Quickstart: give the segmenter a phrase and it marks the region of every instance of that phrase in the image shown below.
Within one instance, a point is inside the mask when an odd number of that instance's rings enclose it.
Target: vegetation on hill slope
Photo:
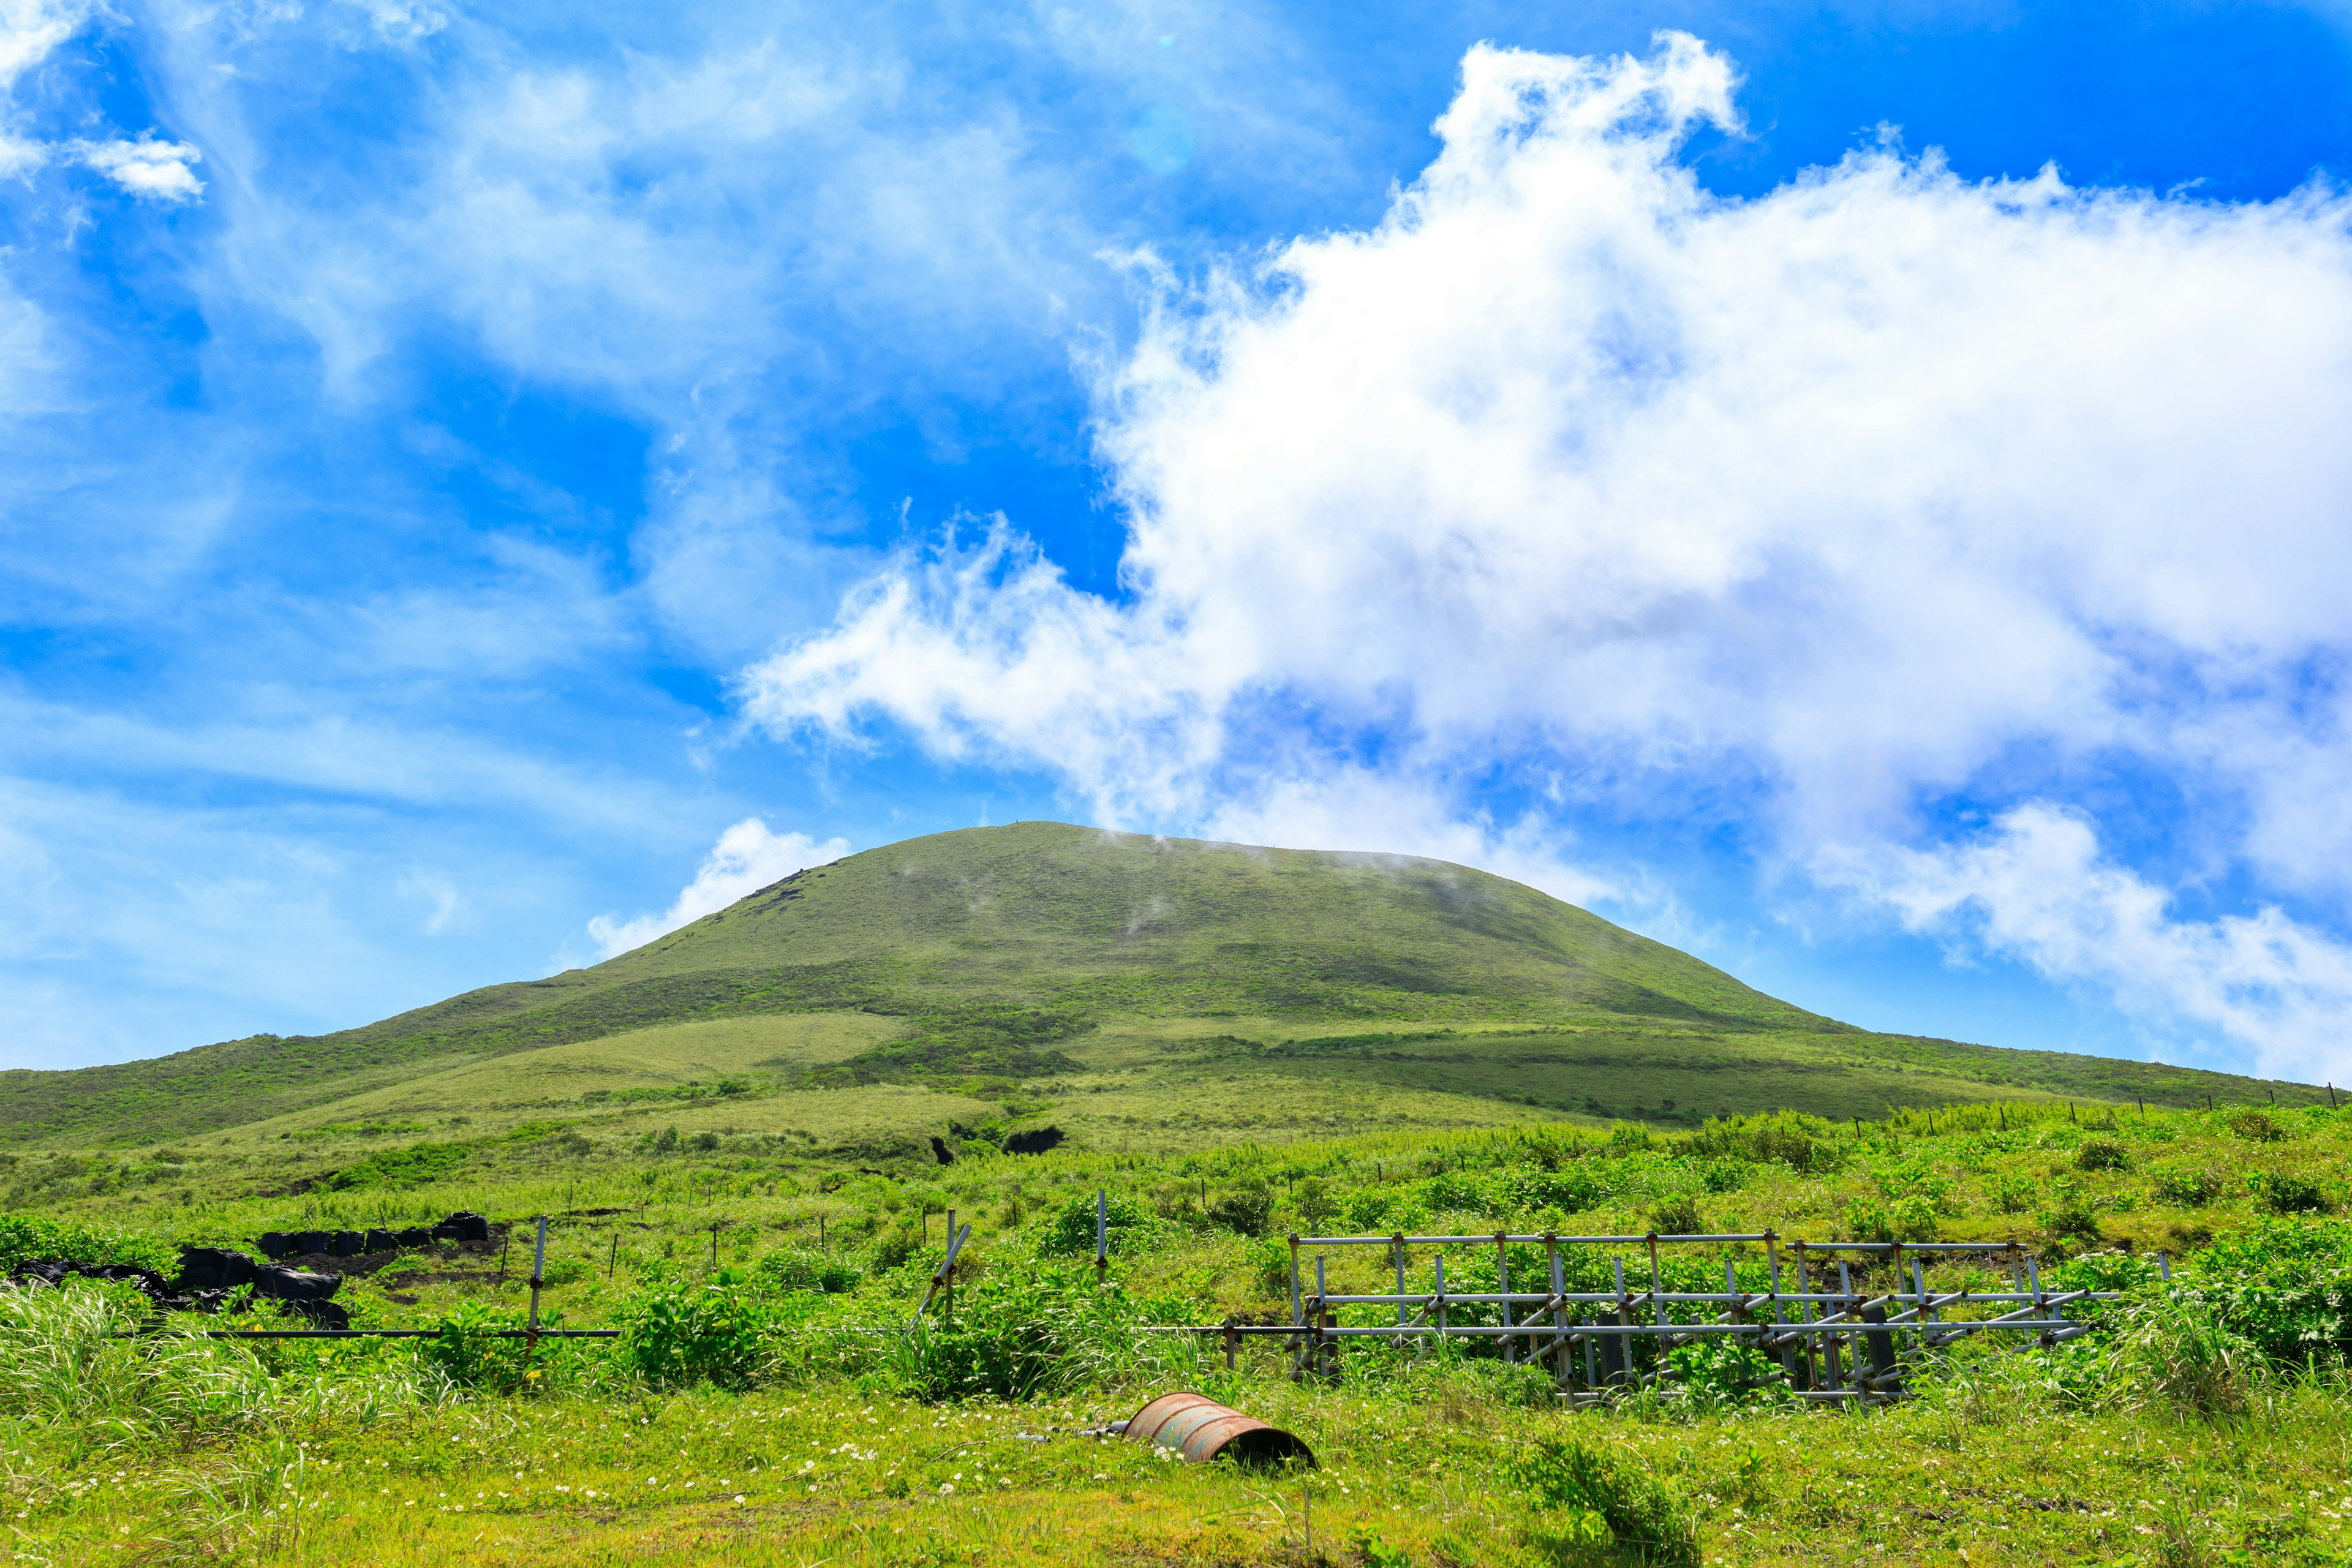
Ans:
[[[965,1100],[1002,1085],[1049,1079],[1083,1094],[1103,1089],[1105,1074],[1169,1071],[1186,1080],[1276,1080],[1455,1097],[1458,1121],[1491,1120],[1504,1104],[1560,1113],[1678,1120],[1789,1106],[1845,1117],[2000,1091],[2187,1105],[2253,1095],[2252,1081],[2177,1068],[1867,1034],[1763,995],[1702,962],[1502,878],[1434,861],[1169,840],[1034,822],[915,839],[807,870],[610,963],[533,982],[494,986],[334,1036],[240,1040],[143,1061],[63,1073],[0,1073],[0,1140],[19,1143],[145,1143],[288,1119],[348,1121],[385,1102],[425,1103],[457,1073],[471,1088],[570,1073],[573,1094],[541,1094],[533,1114],[582,1112],[583,1094],[661,1087],[631,1065],[645,1037],[682,1026],[829,1019],[828,1037],[860,1039],[852,1051],[780,1049],[723,1069],[761,1091],[910,1083]],[[908,1131],[942,1130],[964,1110],[907,1100]],[[2293,1102],[2320,1091],[2268,1085]]]

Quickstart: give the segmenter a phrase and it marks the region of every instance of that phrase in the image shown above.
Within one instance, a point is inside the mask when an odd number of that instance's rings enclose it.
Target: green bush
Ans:
[[[766,1339],[774,1319],[755,1298],[741,1272],[727,1268],[702,1284],[677,1279],[658,1279],[638,1298],[623,1305],[616,1315],[622,1332],[616,1343],[620,1363],[652,1384],[670,1387],[705,1381],[722,1387],[740,1388],[753,1383],[772,1363]]]
[[[10,1272],[28,1258],[63,1258],[88,1263],[144,1266],[169,1276],[177,1268],[176,1250],[155,1238],[72,1221],[18,1215],[0,1215],[0,1273]]]
[[[2251,1178],[2251,1185],[2269,1212],[2283,1215],[2327,1213],[2334,1207],[2326,1191],[2318,1181],[2305,1175],[2284,1173],[2261,1173]]]
[[[2219,1173],[2209,1170],[2174,1167],[2159,1167],[2150,1171],[2152,1192],[2159,1201],[2183,1207],[2204,1207],[2217,1200],[2223,1193],[2224,1182]]]
[[[759,1282],[772,1290],[841,1294],[855,1291],[864,1277],[862,1270],[843,1259],[806,1249],[785,1247],[768,1253],[755,1267],[754,1274]]]
[[[1695,1413],[1706,1414],[1777,1401],[1786,1396],[1781,1366],[1751,1340],[1725,1335],[1705,1337],[1675,1348],[1664,1358],[1673,1384],[1668,1398]]]
[[[2241,1137],[2258,1142],[2272,1142],[2283,1141],[2287,1135],[2273,1118],[2262,1110],[2247,1110],[2233,1113],[2228,1120],[2231,1131]]]
[[[1679,1194],[1663,1201],[1653,1208],[1648,1217],[1651,1229],[1662,1235],[1706,1234],[1706,1219],[1695,1197],[1689,1194]]]
[[[2078,1168],[2086,1171],[2123,1171],[2131,1168],[2129,1152],[2119,1141],[2095,1138],[2084,1142],[2076,1152],[2075,1163]]]
[[[971,1284],[957,1288],[951,1319],[940,1314],[884,1342],[879,1374],[897,1392],[933,1401],[980,1397],[1015,1400],[1058,1393],[1112,1377],[1151,1352],[1131,1330],[1142,1319],[1136,1305],[1117,1285],[1097,1289],[1090,1266],[1066,1261],[1020,1268],[992,1268]]]
[[[1058,1257],[1093,1257],[1096,1249],[1097,1201],[1093,1193],[1076,1194],[1054,1214],[1042,1242],[1044,1251]],[[1107,1241],[1109,1251],[1117,1255],[1147,1248],[1160,1233],[1162,1223],[1144,1203],[1125,1194],[1110,1194],[1108,1199]]]
[[[501,1392],[514,1391],[530,1382],[532,1347],[528,1341],[499,1331],[524,1328],[525,1315],[515,1310],[492,1309],[478,1302],[467,1302],[441,1317],[432,1336],[421,1342],[419,1358],[458,1387]],[[545,1326],[556,1326],[552,1316],[543,1319]]]
[[[2185,1280],[2222,1323],[2247,1338],[2267,1357],[2297,1363],[2313,1355],[2333,1360],[2352,1352],[2352,1225],[2339,1219],[2295,1215],[2263,1218],[2245,1230],[2218,1240],[2190,1259]]]
[[[1508,1473],[1532,1507],[1545,1515],[1567,1516],[1574,1534],[1591,1538],[1591,1519],[1596,1516],[1615,1545],[1631,1550],[1641,1562],[1670,1568],[1696,1568],[1700,1561],[1696,1514],[1686,1500],[1633,1457],[1613,1453],[1574,1434],[1543,1436],[1508,1465]]]
[[[1261,1184],[1250,1183],[1222,1192],[1213,1199],[1204,1215],[1211,1224],[1243,1237],[1254,1237],[1265,1235],[1269,1226],[1271,1215],[1271,1193]]]

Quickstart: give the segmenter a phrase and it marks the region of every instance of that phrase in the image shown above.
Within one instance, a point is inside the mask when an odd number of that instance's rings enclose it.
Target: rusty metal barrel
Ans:
[[[1208,1463],[1223,1458],[1243,1465],[1268,1464],[1297,1458],[1311,1468],[1317,1462],[1308,1446],[1292,1433],[1257,1420],[1194,1392],[1181,1391],[1158,1397],[1148,1404],[1125,1425],[1125,1437],[1178,1452],[1189,1462]]]

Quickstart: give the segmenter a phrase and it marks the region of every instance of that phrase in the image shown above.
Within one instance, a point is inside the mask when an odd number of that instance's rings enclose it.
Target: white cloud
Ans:
[[[616,915],[592,918],[587,928],[602,959],[611,958],[725,908],[751,893],[809,866],[836,859],[849,851],[847,842],[837,837],[821,844],[803,833],[774,834],[762,820],[752,816],[736,824],[723,832],[696,874],[666,913],[622,921]]]
[[[79,141],[68,144],[70,153],[78,161],[107,176],[136,196],[168,203],[193,202],[200,198],[205,186],[195,176],[192,166],[202,160],[202,152],[193,144],[155,140],[150,134],[134,141],[120,139],[104,142]]]
[[[2352,871],[2352,817],[2326,804],[2351,757],[2326,672],[2352,649],[2341,606],[2352,599],[2352,247],[2346,200],[2325,187],[2245,205],[2068,186],[2057,174],[1976,184],[1881,145],[1752,201],[1710,197],[1677,157],[1698,127],[1738,128],[1731,66],[1689,37],[1665,34],[1651,58],[1570,59],[1480,47],[1468,55],[1437,159],[1374,229],[1299,240],[1161,302],[1136,352],[1105,382],[1099,437],[1130,520],[1121,600],[1076,592],[1009,526],[903,558],[847,597],[832,630],[787,644],[745,676],[746,711],[760,724],[849,738],[875,721],[900,726],[932,752],[1052,770],[1110,820],[1281,822],[1280,807],[1370,765],[1407,801],[1467,799],[1498,768],[1587,808],[1670,819],[1692,799],[1732,795],[1795,864],[1823,844],[1905,841],[1923,797],[2020,798],[2102,766],[2136,769],[2246,818],[2221,856],[2321,865],[2339,893]],[[2281,1050],[2294,1026],[2254,1008],[2228,1027],[2269,1028]]]
[[[1818,868],[1822,880],[1895,911],[1908,931],[1965,938],[1984,951],[2025,963],[2051,980],[2106,989],[2125,1011],[2164,1028],[2213,1032],[2250,1047],[2263,1073],[2341,1081],[2352,1077],[2352,1048],[2343,1026],[2352,1013],[2352,947],[2303,927],[2274,907],[2204,921],[2174,918],[2168,892],[2102,856],[2095,827],[2077,813],[2035,802],[2009,812],[1979,839],[1923,852],[1881,847],[1856,852],[1826,851]]]
[[[87,22],[94,7],[85,4],[57,4],[52,0],[0,0],[0,89],[11,89],[20,76],[42,63]]]

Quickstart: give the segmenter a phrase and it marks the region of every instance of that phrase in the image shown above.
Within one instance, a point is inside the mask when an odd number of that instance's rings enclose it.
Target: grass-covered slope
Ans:
[[[1714,967],[1521,885],[1458,866],[1409,858],[1268,849],[1033,823],[920,837],[807,870],[612,962],[541,980],[488,987],[362,1027],[315,1037],[257,1037],[139,1062],[62,1073],[0,1073],[0,1142],[149,1142],[343,1106],[354,1116],[484,1108],[591,1110],[590,1095],[740,1077],[761,1093],[912,1083],[971,1089],[987,1080],[1097,1079],[1086,1090],[1176,1089],[1208,1104],[1237,1096],[1261,1107],[1228,1122],[1263,1131],[1264,1110],[1335,1095],[1376,1116],[1389,1100],[1450,1096],[1455,1111],[1415,1119],[1477,1122],[1507,1104],[1558,1112],[1678,1117],[1790,1107],[1853,1116],[2001,1091],[2185,1103],[2257,1097],[2251,1082],[2133,1064],[1867,1035],[1759,993]],[[831,1017],[823,1046],[767,1046],[761,1028],[737,1032],[701,1068],[639,1037],[686,1025]]]

